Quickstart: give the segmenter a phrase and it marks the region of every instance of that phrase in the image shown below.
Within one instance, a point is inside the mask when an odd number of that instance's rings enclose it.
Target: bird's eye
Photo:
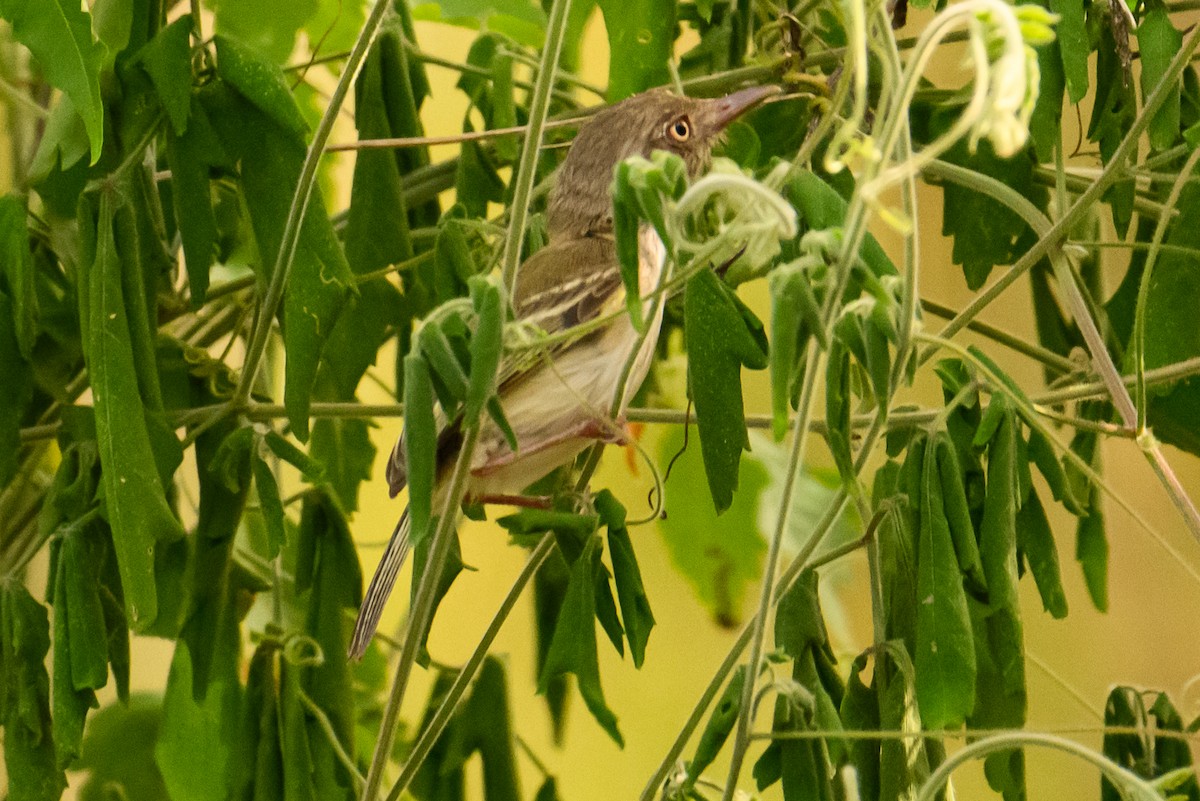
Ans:
[[[687,117],[681,117],[668,125],[667,130],[667,135],[673,140],[678,143],[683,143],[688,141],[691,135],[691,128],[690,123]]]

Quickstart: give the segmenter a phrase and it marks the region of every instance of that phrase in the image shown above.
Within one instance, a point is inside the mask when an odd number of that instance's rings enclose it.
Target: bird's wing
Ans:
[[[624,308],[624,293],[613,240],[604,236],[590,236],[554,243],[538,251],[520,266],[513,306],[518,321],[533,323],[548,334],[558,334]],[[524,380],[549,358],[579,342],[572,339],[557,344],[539,352],[507,357],[501,365],[498,380],[498,392],[503,397],[504,392]],[[461,419],[448,420],[438,433],[437,462],[439,471],[452,462],[462,437]],[[407,484],[407,466],[402,434],[394,446],[385,471],[391,496],[395,497]]]

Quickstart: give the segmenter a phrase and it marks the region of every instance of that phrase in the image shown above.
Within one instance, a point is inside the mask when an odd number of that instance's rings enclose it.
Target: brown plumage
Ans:
[[[709,163],[712,148],[730,121],[778,90],[773,87],[752,87],[718,99],[692,99],[658,89],[634,96],[602,111],[581,128],[560,170],[548,206],[549,244],[524,262],[518,272],[513,307],[516,319],[532,322],[548,333],[558,333],[625,309],[625,301],[612,234],[611,185],[616,164],[628,157],[665,149],[681,155],[693,176]],[[518,493],[598,440],[611,441],[619,426],[609,416],[615,402],[620,416],[646,376],[661,320],[661,304],[654,315],[651,297],[643,305],[650,329],[643,339],[623,314],[585,336],[567,340],[532,362],[502,366],[498,393],[520,447],[514,452],[491,419],[485,419],[472,461],[467,496],[477,502]],[[398,523],[363,600],[349,651],[352,658],[360,658],[368,645],[408,549],[407,509]],[[665,247],[648,225],[639,232],[640,285],[648,295],[657,285],[665,257]],[[439,479],[456,458],[461,442],[458,420],[449,420],[438,442]],[[405,487],[407,477],[403,436],[399,439],[388,462],[387,477],[393,497]],[[629,358],[635,359],[623,397],[614,397]],[[441,509],[445,487],[435,489],[434,509]]]

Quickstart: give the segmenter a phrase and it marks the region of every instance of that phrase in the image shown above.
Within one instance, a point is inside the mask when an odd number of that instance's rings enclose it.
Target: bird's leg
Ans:
[[[508,452],[490,459],[485,465],[471,471],[473,476],[485,477],[502,468],[508,467],[518,460],[576,439],[584,439],[595,440],[611,444],[623,445],[628,443],[629,439],[624,429],[623,421],[610,422],[593,418],[582,422],[565,431],[544,439],[522,443],[518,452]]]
[[[473,495],[468,499],[470,503],[476,504],[513,506],[522,508],[548,510],[552,508],[553,500],[552,496],[538,495],[494,494],[485,494],[483,495]]]

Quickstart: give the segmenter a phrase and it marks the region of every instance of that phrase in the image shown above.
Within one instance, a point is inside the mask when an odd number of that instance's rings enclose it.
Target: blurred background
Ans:
[[[747,544],[726,598],[706,597],[675,568],[679,558],[725,558],[689,549],[686,527],[702,525],[711,509],[673,508],[673,498],[687,498],[702,480],[695,439],[666,486],[667,523],[651,522],[631,530],[657,623],[641,671],[600,641],[602,686],[627,742],[620,750],[595,723],[577,696],[571,699],[564,742],[555,746],[545,702],[536,694],[533,605],[524,597],[492,649],[508,663],[515,731],[557,780],[561,797],[569,801],[630,798],[639,793],[735,638],[757,599],[757,568],[766,552],[761,533],[773,526],[783,462],[778,446],[760,431],[743,467],[743,490],[752,500],[730,512],[720,535]],[[1029,691],[1029,729],[1060,733],[1099,749],[1104,700],[1115,683],[1166,690],[1189,722],[1200,713],[1200,692],[1191,683],[1200,672],[1200,640],[1193,635],[1200,612],[1200,546],[1192,540],[1134,442],[1109,439],[1104,446],[1105,473],[1110,484],[1175,553],[1169,552],[1114,502],[1106,502],[1110,555],[1108,613],[1093,609],[1074,557],[1074,520],[1054,504],[1047,507],[1056,534],[1071,614],[1059,622],[1044,613],[1032,581],[1022,581]],[[460,529],[464,561],[476,569],[461,574],[436,617],[429,647],[436,660],[452,665],[466,659],[526,558],[495,523],[467,523]],[[822,601],[842,668],[871,641],[871,623],[864,557],[856,553],[822,570]],[[922,186],[919,219],[922,297],[960,310],[973,296],[950,256],[950,242],[940,234],[942,190]],[[388,499],[383,468],[402,421],[384,418],[372,432],[377,451],[375,477],[360,493],[360,509],[352,521],[365,575],[370,575],[404,503]],[[1056,752],[1029,751],[1028,786],[1031,799],[1099,798],[1099,778],[1093,769]],[[592,487],[610,487],[636,519],[649,513],[650,470],[631,451],[610,447]],[[468,98],[455,85],[460,73],[431,64],[427,68],[433,91],[421,114],[430,137],[460,132]],[[138,637],[133,654],[134,692],[160,693],[165,684],[173,644]],[[422,51],[462,63],[477,33],[461,27],[417,19],[417,40]],[[983,314],[983,321],[1035,340],[1028,284],[1022,280]],[[832,466],[817,442],[795,515],[793,549],[828,493],[821,482]],[[580,77],[601,87],[607,79],[609,53],[599,11],[587,25]],[[1043,386],[1040,368],[973,334],[961,338],[981,345],[1026,388]],[[661,472],[681,441],[678,426],[646,425],[639,439]],[[655,373],[654,404],[683,407],[685,375],[680,365],[667,364]],[[338,154],[326,182],[330,208],[346,207],[354,155]],[[766,373],[745,374],[747,414],[769,414]],[[1168,448],[1168,456],[1192,497],[1200,496],[1200,461]],[[994,798],[976,765],[955,776],[961,798]],[[941,55],[928,75],[936,83],[961,83],[958,56],[952,51]],[[941,388],[923,381],[898,402],[940,406]],[[410,725],[420,717],[429,677],[420,673],[403,716]],[[521,751],[522,792],[529,796],[541,781],[540,767]],[[396,592],[380,631],[395,631],[403,619],[407,592]],[[899,237],[878,222],[871,227],[896,261],[900,261]],[[743,296],[765,319],[767,294],[760,284],[746,286]],[[1109,250],[1108,286],[1116,287],[1124,270],[1124,252]],[[393,401],[385,390],[364,381],[359,398],[367,404]],[[333,142],[354,141],[353,120],[347,113],[336,127]],[[1064,119],[1064,139],[1069,142],[1079,135],[1076,113],[1068,107]],[[913,35],[927,18],[914,11],[901,35]],[[315,70],[311,78],[318,96],[333,87]],[[848,520],[841,536],[860,534],[858,521]],[[710,773],[723,780],[725,763],[719,759]],[[44,581],[44,559],[35,573],[35,585]],[[479,798],[478,765],[469,772]],[[927,317],[924,325],[936,331],[941,321]],[[760,715],[759,730],[769,728],[769,715]],[[113,701],[110,687],[100,700]]]

